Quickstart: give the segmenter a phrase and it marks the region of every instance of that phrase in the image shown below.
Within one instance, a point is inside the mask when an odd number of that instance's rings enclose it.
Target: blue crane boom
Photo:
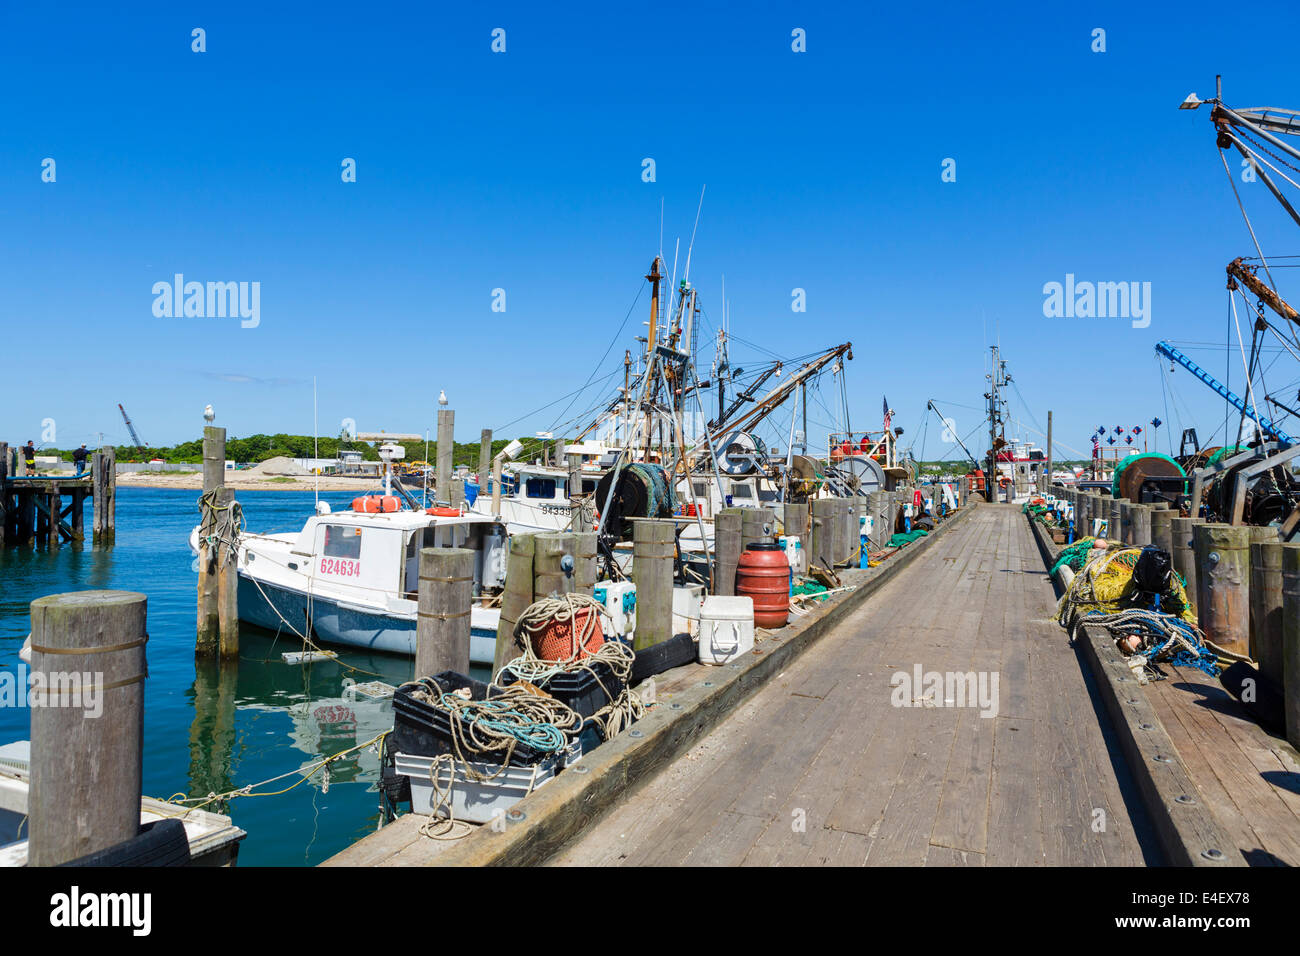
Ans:
[[[1155,346],[1156,352],[1181,365],[1213,390],[1236,409],[1257,422],[1262,431],[1275,436],[1279,440],[1289,445],[1295,444],[1295,440],[1269,419],[1259,413],[1251,406],[1185,355],[1164,341],[1159,341]]]
[[[147,447],[140,439],[133,426],[122,404],[120,402],[118,407],[134,442],[137,449],[143,449]]]

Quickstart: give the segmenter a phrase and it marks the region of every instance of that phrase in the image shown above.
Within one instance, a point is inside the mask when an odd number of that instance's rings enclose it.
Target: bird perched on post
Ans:
[[[205,406],[204,413],[204,420],[210,424],[215,420],[215,413],[212,405],[210,403]]]

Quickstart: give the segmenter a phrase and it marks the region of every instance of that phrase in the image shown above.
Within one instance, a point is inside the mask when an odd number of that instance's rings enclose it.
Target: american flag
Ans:
[[[887,432],[890,428],[892,417],[892,413],[888,403],[887,398],[882,395],[883,411],[883,422],[884,428]]]

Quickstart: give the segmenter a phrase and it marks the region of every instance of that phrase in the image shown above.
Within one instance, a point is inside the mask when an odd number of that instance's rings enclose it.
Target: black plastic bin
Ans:
[[[570,708],[585,721],[624,692],[625,683],[617,678],[607,664],[597,661],[591,668],[557,674],[545,682],[538,685],[550,695]],[[508,685],[519,679],[506,665],[501,676],[502,683]]]
[[[447,693],[469,687],[472,700],[483,700],[492,695],[489,685],[453,671],[447,671],[431,677],[401,685],[393,695],[394,727],[391,737],[391,749],[395,752],[419,756],[434,756],[453,752],[451,719],[447,713],[413,697],[412,694],[422,682],[436,687]],[[520,742],[516,748],[511,762],[517,764],[532,764],[550,755]]]

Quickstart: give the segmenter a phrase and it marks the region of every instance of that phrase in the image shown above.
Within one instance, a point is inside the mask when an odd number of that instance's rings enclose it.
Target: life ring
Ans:
[[[430,507],[426,509],[426,514],[442,517],[461,517],[461,512],[458,508],[446,507]]]

